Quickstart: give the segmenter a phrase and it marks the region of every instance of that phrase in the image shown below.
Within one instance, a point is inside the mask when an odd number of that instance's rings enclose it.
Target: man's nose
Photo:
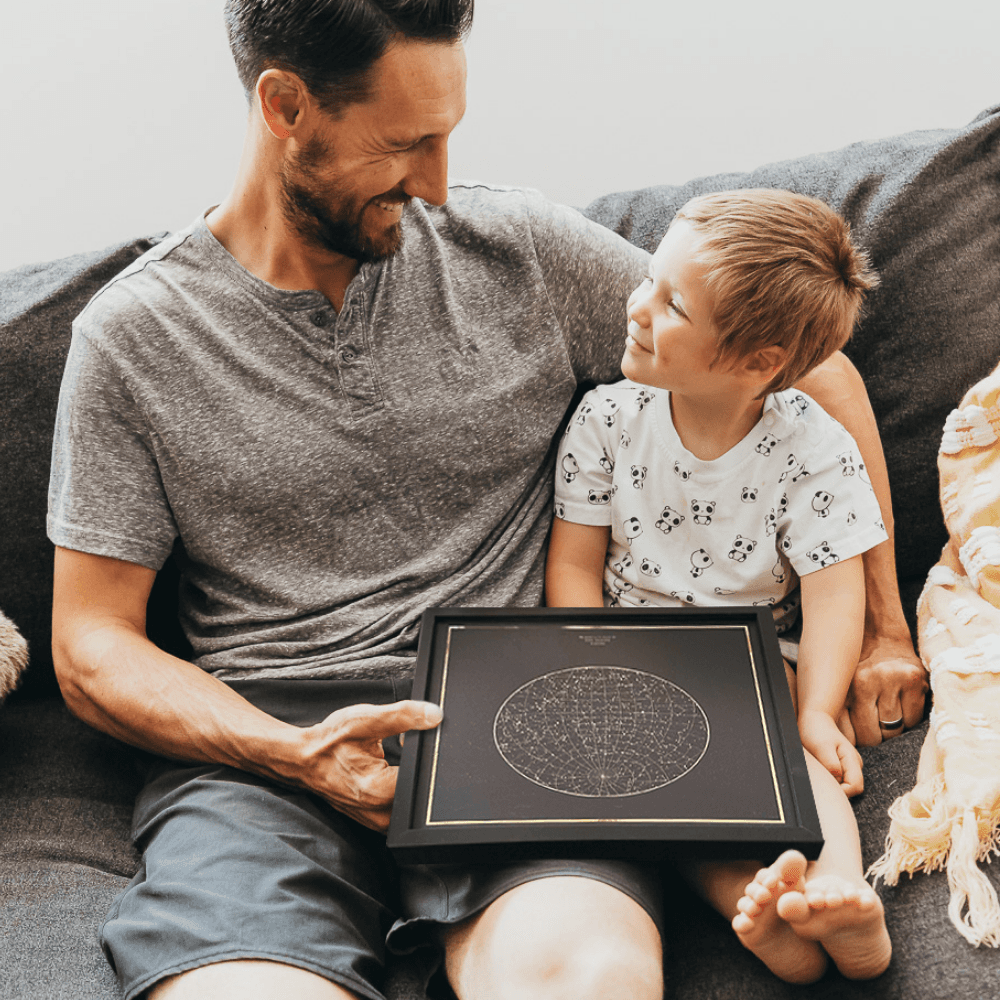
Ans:
[[[436,142],[427,144],[413,162],[413,168],[404,185],[406,191],[411,197],[415,197],[433,205],[442,205],[446,202],[448,194],[448,153],[447,140],[443,139]]]

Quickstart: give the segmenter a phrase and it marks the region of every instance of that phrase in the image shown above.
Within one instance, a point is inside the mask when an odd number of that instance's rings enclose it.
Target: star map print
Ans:
[[[588,665],[555,670],[529,681],[509,696],[500,708],[494,720],[494,742],[503,759],[514,770],[531,781],[553,791],[576,796],[606,798],[639,795],[674,782],[696,766],[707,749],[710,734],[707,717],[698,702],[680,687],[651,673],[617,666]]]

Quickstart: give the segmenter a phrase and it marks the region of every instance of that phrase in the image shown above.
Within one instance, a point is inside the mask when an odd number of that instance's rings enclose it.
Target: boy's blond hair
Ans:
[[[701,239],[696,259],[707,265],[707,289],[714,303],[712,318],[720,341],[714,363],[734,362],[767,347],[778,345],[786,351],[785,361],[760,395],[787,388],[846,344],[858,319],[865,293],[879,283],[866,253],[852,243],[849,224],[822,201],[783,190],[749,189],[699,196],[686,203],[674,218],[686,221]]]

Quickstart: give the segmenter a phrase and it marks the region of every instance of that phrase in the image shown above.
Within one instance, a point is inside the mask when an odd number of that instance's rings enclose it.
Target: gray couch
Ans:
[[[0,712],[0,998],[110,1000],[121,995],[98,946],[98,927],[112,900],[134,874],[139,860],[129,840],[131,800],[137,788],[140,754],[72,718],[59,697],[49,653],[52,551],[44,532],[51,427],[72,318],[99,287],[165,234],[158,234],[89,254],[0,274],[0,605],[31,642],[31,664],[20,688]],[[945,539],[937,498],[936,451],[945,417],[967,388],[993,368],[1000,356],[1000,105],[961,128],[920,132],[764,167],[757,171],[607,196],[588,206],[586,214],[652,250],[677,207],[695,192],[750,186],[786,187],[825,198],[848,217],[884,278],[847,352],[865,376],[882,434],[894,494],[898,565],[906,611],[912,623],[918,592]],[[887,974],[872,983],[851,984],[832,972],[812,987],[788,987],[774,980],[736,941],[726,925],[678,884],[668,883],[667,996],[680,1000],[817,998],[1000,998],[1000,953],[968,947],[946,919],[947,882],[940,873],[880,889],[896,950]],[[865,754],[867,792],[855,802],[866,860],[877,858],[887,829],[887,807],[912,781],[926,725]],[[177,579],[170,564],[160,574],[150,604],[150,634],[158,643],[184,655],[172,607]],[[386,989],[392,1000],[424,998],[426,957],[418,955],[392,962]]]

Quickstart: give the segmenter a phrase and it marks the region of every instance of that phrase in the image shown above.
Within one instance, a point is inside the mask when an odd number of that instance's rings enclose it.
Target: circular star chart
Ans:
[[[656,675],[636,669],[601,665],[585,665],[556,670],[535,678],[514,691],[501,706],[494,720],[494,743],[506,763],[524,778],[553,791],[583,797],[609,798],[644,794],[677,780],[696,766],[708,747],[710,734],[707,717],[698,702],[682,688]]]

